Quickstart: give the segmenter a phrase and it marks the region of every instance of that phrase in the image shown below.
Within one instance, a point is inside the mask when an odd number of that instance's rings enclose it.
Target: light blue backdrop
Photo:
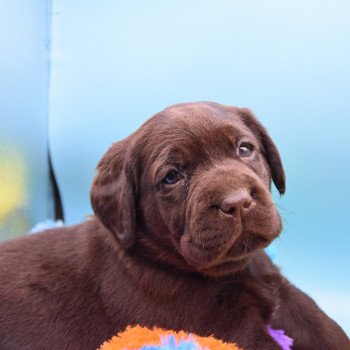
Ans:
[[[33,225],[53,215],[53,208],[49,180],[49,174],[47,161],[48,153],[48,107],[49,85],[49,49],[48,45],[50,33],[50,3],[45,0],[28,1],[10,0],[0,0],[0,240],[6,239],[25,234]]]
[[[177,1],[101,1],[97,2],[53,0],[53,20],[52,79],[50,98],[50,137],[54,160],[68,223],[77,223],[91,213],[88,194],[95,164],[111,143],[126,136],[153,114],[168,105],[179,102],[201,100],[212,100],[227,104],[250,107],[267,127],[280,149],[287,173],[287,193],[282,200],[276,198],[285,221],[284,233],[277,243],[278,262],[287,276],[316,299],[319,304],[350,333],[349,222],[349,173],[350,47],[350,3],[344,0],[322,1],[279,1],[275,0],[259,1],[205,0]]]

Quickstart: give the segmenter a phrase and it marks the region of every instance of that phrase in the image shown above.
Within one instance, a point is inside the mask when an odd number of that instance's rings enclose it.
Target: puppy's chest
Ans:
[[[209,293],[202,289],[199,293],[192,293],[191,301],[187,300],[193,305],[187,308],[189,314],[188,317],[196,318],[196,322],[202,323],[203,322],[210,327],[227,327],[227,325],[234,324],[240,321],[247,320],[253,320],[267,324],[271,321],[273,315],[278,305],[278,292],[273,286],[261,285],[259,282],[246,284],[230,282],[215,287],[217,288],[209,289]],[[182,303],[184,309],[187,303]]]
[[[273,312],[275,311],[278,303],[278,294],[272,286],[263,286],[258,283],[248,284],[250,285],[238,284],[233,284],[225,287],[217,293],[216,302],[217,309],[222,311],[229,310],[234,318],[238,318],[243,316],[247,316],[251,318],[255,318],[264,322],[267,323],[271,320]]]

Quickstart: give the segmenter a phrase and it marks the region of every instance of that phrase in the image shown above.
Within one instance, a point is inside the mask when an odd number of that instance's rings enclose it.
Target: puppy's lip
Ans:
[[[194,268],[199,271],[205,271],[209,269],[216,268],[234,263],[238,267],[245,264],[249,260],[251,256],[257,249],[244,253],[240,254],[230,255],[228,253],[230,249],[227,250],[223,250],[222,254],[219,254],[211,259],[209,261],[199,257],[197,259],[192,257],[187,254],[181,254],[187,263]]]
[[[246,261],[250,259],[251,255],[257,250],[254,250],[249,252],[231,256],[227,254],[227,253],[220,258],[216,260],[209,264],[207,265],[210,266],[214,266],[226,263],[230,263],[232,262],[237,263],[241,263]]]

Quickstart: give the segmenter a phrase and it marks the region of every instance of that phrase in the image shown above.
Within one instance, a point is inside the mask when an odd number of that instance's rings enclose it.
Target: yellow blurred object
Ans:
[[[6,218],[12,211],[24,205],[26,198],[25,181],[26,177],[25,164],[23,159],[19,153],[10,148],[2,147],[0,150],[0,222]]]

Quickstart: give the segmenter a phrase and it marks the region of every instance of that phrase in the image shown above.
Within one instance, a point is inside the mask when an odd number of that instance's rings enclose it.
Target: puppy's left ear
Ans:
[[[96,215],[102,223],[121,244],[124,248],[128,248],[132,246],[134,242],[136,234],[135,197],[136,193],[136,170],[135,159],[131,156],[130,143],[129,137],[127,139],[114,143],[100,161],[97,167],[97,174],[93,182],[90,193],[91,204]]]
[[[266,130],[262,125],[255,117],[250,110],[245,108],[240,108],[240,115],[243,121],[254,133],[258,137],[262,144],[263,148],[263,152],[271,171],[271,176],[274,183],[280,194],[283,195],[286,189],[286,179],[284,170],[280,156],[276,146],[268,134]]]

